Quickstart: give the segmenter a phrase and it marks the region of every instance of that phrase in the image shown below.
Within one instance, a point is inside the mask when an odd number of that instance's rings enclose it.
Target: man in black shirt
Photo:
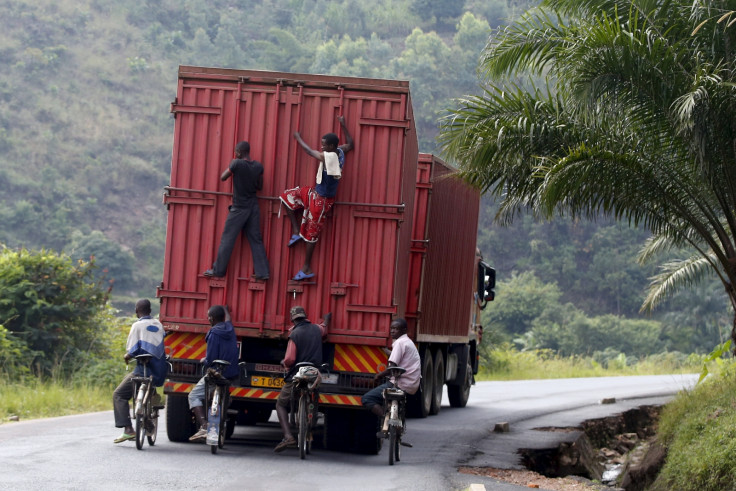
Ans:
[[[212,268],[204,272],[204,276],[217,277],[224,277],[235,242],[240,232],[244,230],[250,245],[256,279],[266,281],[269,277],[269,266],[260,229],[260,212],[256,194],[263,186],[263,166],[260,162],[250,159],[250,144],[246,141],[241,141],[235,147],[235,158],[221,176],[222,182],[233,176],[233,199],[222,235],[217,257]]]
[[[280,452],[291,446],[296,446],[296,440],[292,434],[288,419],[288,415],[293,385],[293,376],[297,373],[296,364],[303,362],[309,362],[319,367],[322,362],[322,339],[327,336],[327,331],[332,313],[325,314],[323,323],[319,325],[312,324],[307,318],[306,310],[300,306],[293,306],[290,311],[290,316],[294,325],[289,332],[289,339],[284,359],[281,364],[288,370],[284,378],[285,382],[278,397],[276,404],[276,411],[284,437],[282,441],[275,447],[274,452]]]

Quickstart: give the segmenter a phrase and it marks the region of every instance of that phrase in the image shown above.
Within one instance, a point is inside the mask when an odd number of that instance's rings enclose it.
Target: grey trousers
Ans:
[[[134,375],[132,372],[127,374],[115,390],[113,394],[113,408],[114,412],[115,426],[119,428],[123,428],[131,425],[129,400],[134,397],[135,388],[135,384],[133,380]]]
[[[260,228],[260,212],[258,203],[254,202],[251,207],[237,208],[231,206],[222,235],[216,259],[212,268],[215,276],[224,276],[238,235],[243,231],[249,242],[253,259],[254,272],[257,277],[269,277],[269,266]]]
[[[205,397],[205,386],[206,378],[202,377],[192,389],[188,396],[188,401],[190,409],[199,406],[203,406],[203,402]]]

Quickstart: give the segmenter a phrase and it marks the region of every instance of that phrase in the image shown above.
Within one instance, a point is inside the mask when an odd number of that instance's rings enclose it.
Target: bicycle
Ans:
[[[293,390],[291,402],[291,414],[293,419],[294,413],[295,398],[298,402],[298,408],[296,414],[296,423],[298,430],[297,445],[299,449],[300,459],[305,459],[306,455],[311,453],[311,446],[313,438],[312,433],[312,429],[316,421],[318,413],[318,402],[319,396],[317,390],[321,382],[321,376],[320,371],[314,364],[307,362],[302,362],[297,364],[297,372],[293,378]]]
[[[159,404],[154,404],[154,395],[157,395],[153,383],[153,374],[147,374],[149,362],[154,356],[146,353],[135,357],[139,365],[142,365],[143,376],[135,376],[131,379],[135,382],[135,398],[134,413],[135,417],[136,449],[142,450],[146,437],[150,447],[155,444],[157,435],[158,419],[159,416],[158,411],[164,406]]]
[[[231,384],[230,380],[222,376],[223,370],[231,364],[224,360],[214,360],[206,372],[205,394],[207,421],[207,429],[206,444],[210,446],[212,455],[217,453],[218,448],[223,448],[226,437],[227,429],[227,409],[230,403],[230,393],[229,388]],[[223,417],[223,408],[225,413],[225,417]]]
[[[394,462],[400,461],[400,447],[403,446],[411,447],[412,445],[401,440],[406,430],[405,416],[406,406],[406,395],[404,391],[397,386],[397,382],[401,375],[406,372],[405,368],[394,366],[388,367],[389,375],[393,380],[391,387],[383,389],[384,407],[384,418],[380,434],[385,438],[387,433],[389,441],[389,465],[394,465]]]

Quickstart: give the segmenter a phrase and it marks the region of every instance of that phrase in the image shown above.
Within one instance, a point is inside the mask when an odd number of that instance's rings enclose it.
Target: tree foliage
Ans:
[[[0,83],[0,242],[12,247],[64,249],[70,246],[75,230],[87,236],[100,233],[134,257],[133,279],[128,282],[116,274],[116,295],[124,285],[148,296],[161,277],[166,210],[160,204],[161,188],[167,184],[170,167],[173,124],[168,108],[175,94],[177,65],[182,64],[388,78],[411,78],[423,151],[435,149],[436,115],[452,96],[475,89],[475,62],[489,29],[479,6],[473,6],[460,22],[460,12],[442,13],[443,25],[411,12],[411,0],[378,0],[369,5],[353,0],[271,0],[234,3],[223,0],[146,1],[128,0],[20,0],[0,3],[0,60],[7,69]],[[96,254],[100,268],[115,271],[109,255]],[[147,229],[160,231],[155,251],[151,236],[137,233],[144,224]],[[427,69],[412,65],[408,57],[417,52]],[[422,36],[411,34],[420,28]]]
[[[0,319],[7,332],[3,332],[4,343],[12,349],[12,357],[3,361],[17,364],[18,357],[29,355],[24,364],[46,374],[63,362],[69,362],[83,353],[104,348],[95,346],[102,328],[97,323],[107,303],[109,291],[104,288],[94,275],[94,262],[72,261],[70,257],[44,250],[36,252],[25,249],[13,250],[3,247],[0,251]]]
[[[730,51],[736,40],[736,31],[716,22],[701,23],[734,4],[729,1],[705,2],[678,1],[668,2],[597,0],[549,0],[499,32],[486,47],[480,66],[488,79],[483,95],[463,98],[443,121],[442,140],[446,154],[462,163],[466,180],[500,198],[499,221],[509,222],[526,210],[546,219],[562,214],[575,218],[596,219],[603,214],[651,230],[653,237],[645,256],[686,247],[692,257],[668,264],[653,281],[644,308],[652,308],[675,291],[713,274],[724,284],[732,304],[736,304],[736,293],[732,287],[736,278],[736,126],[734,122],[734,61]],[[526,73],[547,76],[547,85],[521,85],[509,77]]]
[[[546,284],[539,280],[532,271],[519,274],[513,274],[511,278],[499,284],[499,290],[503,290],[503,297],[493,304],[492,309],[488,309],[486,320],[491,328],[500,330],[508,334],[523,334],[531,329],[533,321],[545,311],[558,303],[561,293],[555,284]]]

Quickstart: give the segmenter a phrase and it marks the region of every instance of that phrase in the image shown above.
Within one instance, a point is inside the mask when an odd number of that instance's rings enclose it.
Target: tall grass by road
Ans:
[[[662,353],[639,359],[627,356],[622,353],[604,353],[593,356],[574,356],[564,357],[556,354],[550,350],[519,351],[507,346],[485,352],[482,356],[481,369],[475,380],[517,380],[617,376],[660,375],[678,373],[698,373],[702,371],[707,356],[695,354],[687,355],[675,352]]]
[[[10,417],[17,416],[22,420],[27,419],[67,415],[95,411],[112,409],[112,392],[114,388],[106,385],[93,385],[86,381],[82,382],[51,380],[40,380],[36,378],[29,377],[19,382],[0,381],[0,423],[6,422]]]

